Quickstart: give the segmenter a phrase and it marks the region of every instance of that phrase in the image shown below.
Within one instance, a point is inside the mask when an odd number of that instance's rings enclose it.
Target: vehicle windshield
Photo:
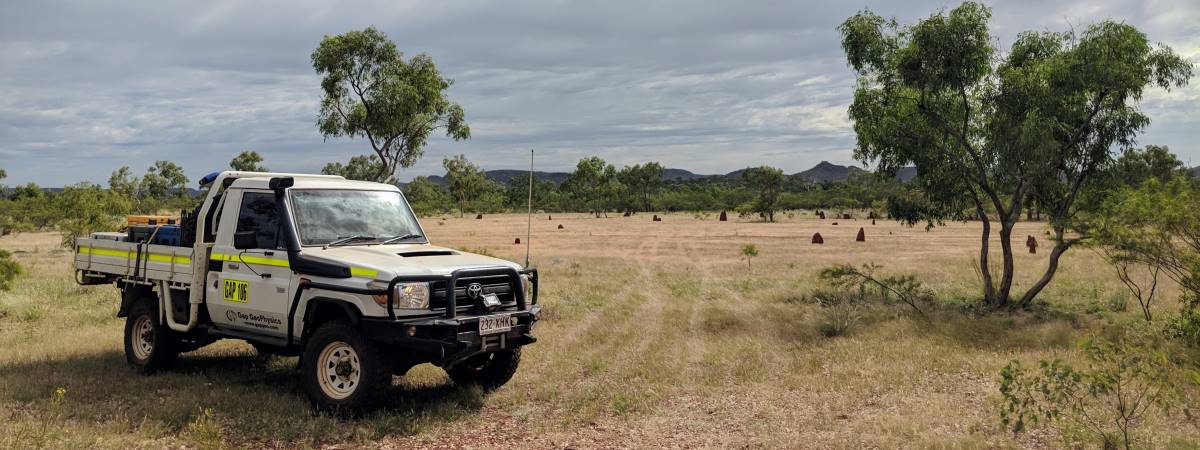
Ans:
[[[296,224],[302,245],[328,245],[335,242],[339,245],[356,245],[376,243],[391,240],[395,243],[424,241],[424,237],[413,213],[398,191],[345,190],[292,190],[291,195]]]

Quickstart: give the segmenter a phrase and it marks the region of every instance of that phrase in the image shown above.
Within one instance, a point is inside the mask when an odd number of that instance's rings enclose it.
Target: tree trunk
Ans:
[[[1020,301],[1019,306],[1023,308],[1028,307],[1044,287],[1049,284],[1056,272],[1061,255],[1071,246],[1065,242],[1063,236],[1064,232],[1062,228],[1055,228],[1056,241],[1055,245],[1050,254],[1048,266],[1045,272],[1039,280],[1025,293]]]
[[[1014,274],[1014,257],[1011,240],[1012,231],[1016,221],[1009,217],[1001,217],[1001,229],[999,235],[1001,243],[1002,255],[1002,277],[996,293],[996,301],[995,306],[1000,307],[1008,305]]]
[[[981,207],[976,209],[982,224],[982,232],[981,247],[979,259],[979,269],[983,284],[984,294],[984,304],[988,306],[993,306],[995,299],[995,292],[992,278],[989,266],[989,253],[991,225],[986,213]]]

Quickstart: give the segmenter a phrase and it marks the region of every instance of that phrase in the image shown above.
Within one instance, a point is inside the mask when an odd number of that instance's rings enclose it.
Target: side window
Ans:
[[[257,248],[268,249],[275,249],[279,247],[281,233],[278,213],[274,197],[272,193],[245,192],[242,197],[242,201],[237,223],[236,232],[254,231],[257,239]]]

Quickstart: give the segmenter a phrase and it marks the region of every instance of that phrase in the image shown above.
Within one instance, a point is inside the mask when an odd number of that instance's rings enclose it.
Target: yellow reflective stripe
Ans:
[[[168,254],[149,254],[149,260],[152,261],[181,264],[191,264],[191,259],[187,257],[179,256],[174,256],[172,259],[172,256]]]
[[[355,276],[374,278],[379,274],[377,270],[361,267],[354,267],[352,266],[350,270],[352,275]]]
[[[213,253],[209,259],[220,261],[239,262],[249,264],[265,265],[279,267],[290,267],[288,260],[246,255],[232,255]],[[130,250],[120,250],[84,247],[79,247],[78,252],[102,256],[118,257],[128,259],[136,256],[136,251]],[[352,266],[350,269],[352,276],[374,278],[378,276],[378,271],[370,268]],[[172,256],[168,254],[148,254],[149,261],[172,263]],[[191,264],[191,259],[183,256],[174,256],[174,262],[178,264]]]
[[[136,251],[132,250],[120,250],[99,248],[87,247],[79,247],[78,253],[91,254],[101,256],[115,257],[129,259],[136,256]],[[172,255],[152,253],[146,255],[150,261],[172,263]],[[192,260],[188,257],[182,256],[174,256],[174,262],[178,264],[190,264]]]
[[[119,257],[127,259],[135,255],[135,252],[131,250],[121,250],[85,247],[79,247],[78,249],[79,253],[84,253],[102,256]]]
[[[288,260],[284,259],[278,259],[255,256],[247,255],[229,255],[216,253],[212,253],[211,259],[233,262],[239,262],[249,264],[265,265],[279,267],[290,267]]]

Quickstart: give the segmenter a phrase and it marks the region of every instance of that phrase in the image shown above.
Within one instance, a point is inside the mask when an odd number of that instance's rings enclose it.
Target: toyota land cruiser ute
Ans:
[[[402,193],[393,185],[346,180],[337,176],[226,171],[205,176],[200,185],[209,187],[201,205],[175,223],[132,226],[125,232],[100,232],[76,239],[75,269],[78,283],[89,285],[114,283],[122,292],[118,317],[125,317],[124,344],[127,361],[140,372],[149,373],[168,366],[181,354],[224,338],[243,339],[262,352],[299,357],[304,390],[318,409],[333,412],[357,410],[376,397],[372,393],[417,364],[431,363],[444,368],[453,382],[494,389],[508,382],[518,368],[522,347],[536,341],[531,332],[539,317],[537,270],[499,259],[431,245]]]

